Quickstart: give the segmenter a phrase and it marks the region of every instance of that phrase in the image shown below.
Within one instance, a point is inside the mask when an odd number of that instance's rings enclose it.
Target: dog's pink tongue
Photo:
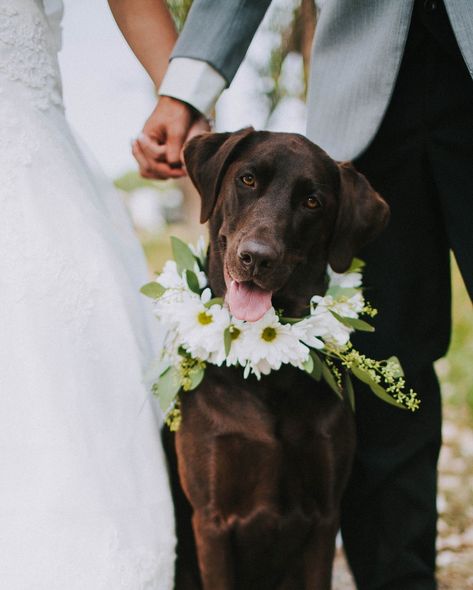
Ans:
[[[227,302],[231,313],[236,319],[252,322],[259,320],[271,307],[271,299],[272,293],[261,289],[256,286],[244,282],[240,283],[231,280],[227,293]]]

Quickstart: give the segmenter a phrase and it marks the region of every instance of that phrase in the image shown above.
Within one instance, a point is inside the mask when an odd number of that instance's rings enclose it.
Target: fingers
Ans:
[[[142,152],[145,157],[150,161],[166,161],[166,145],[159,145],[157,141],[151,140],[148,136],[143,133],[140,133],[137,139]]]
[[[150,171],[148,166],[148,162],[141,149],[139,144],[137,140],[133,140],[131,146],[132,144],[132,153],[139,166],[140,175],[146,178],[149,178]]]
[[[142,177],[150,179],[157,179],[164,180],[170,178],[179,178],[185,176],[186,174],[184,170],[180,168],[172,168],[166,161],[158,161],[153,158],[149,158],[145,153],[141,141],[135,140],[132,144],[132,152],[139,165],[139,171]],[[151,150],[149,144],[147,147],[147,154]]]
[[[169,178],[178,178],[186,175],[182,155],[182,151],[185,141],[202,132],[209,130],[208,123],[188,104],[168,96],[161,96],[156,107],[144,125],[143,131],[133,145],[133,153],[139,165],[142,176],[146,178],[164,179]]]

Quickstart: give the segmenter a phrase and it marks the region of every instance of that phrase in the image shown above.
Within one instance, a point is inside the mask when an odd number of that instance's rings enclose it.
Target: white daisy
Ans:
[[[181,289],[186,288],[186,284],[183,279],[179,274],[177,270],[177,266],[175,260],[168,260],[165,264],[162,271],[158,277],[157,282],[167,289]]]
[[[273,308],[271,308],[261,319],[256,322],[248,324],[248,328],[245,332],[245,342],[246,354],[252,370],[258,378],[261,374],[267,374],[272,370],[278,370],[284,362],[300,368],[307,359],[309,354],[309,349],[301,342],[290,326],[281,324]]]
[[[343,297],[335,299],[331,307],[332,310],[342,317],[357,318],[363,309],[365,304],[364,299],[362,293],[358,292],[349,298],[343,298]]]
[[[195,246],[189,243],[189,247],[191,251],[199,260],[202,266],[204,266],[207,252],[207,248],[205,240],[203,236],[200,236]]]
[[[308,346],[319,350],[324,348],[324,343],[320,337],[326,334],[325,326],[321,326],[318,320],[319,318],[312,315],[292,325],[292,330],[295,335],[297,335],[298,339]]]
[[[343,347],[348,343],[352,329],[336,319],[331,312],[331,309],[342,316],[344,310],[337,308],[338,302],[331,296],[313,296],[311,300],[311,316],[313,319],[313,325],[317,327],[316,335],[320,336],[325,342],[337,347]]]
[[[362,283],[362,274],[358,272],[337,273],[333,271],[329,266],[327,269],[330,281],[330,287],[334,287],[337,286],[345,288],[359,288]]]
[[[222,350],[224,346],[223,335],[226,328],[230,322],[230,318],[228,310],[219,305],[213,305],[208,309],[200,299],[191,299],[180,305],[179,309],[175,310],[181,342],[184,347],[194,358],[198,358],[202,360],[208,360],[210,356]]]
[[[251,346],[251,337],[249,342],[248,339],[248,334],[250,329],[249,326],[251,325],[246,322],[232,318],[232,322],[230,326],[231,346],[229,353],[226,359],[226,366],[233,366],[238,365],[245,366],[248,361],[248,347]]]
[[[157,282],[167,289],[188,289],[185,273],[179,274],[175,260],[170,260],[165,263],[162,271],[157,278]],[[205,273],[199,269],[197,262],[195,262],[193,271],[197,277],[201,290],[207,286],[207,278]]]

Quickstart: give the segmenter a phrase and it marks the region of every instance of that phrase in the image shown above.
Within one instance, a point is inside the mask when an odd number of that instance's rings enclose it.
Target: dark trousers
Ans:
[[[446,353],[450,339],[451,315],[449,252],[453,250],[469,292],[473,297],[473,82],[458,48],[442,2],[416,2],[405,52],[393,95],[379,131],[368,149],[355,163],[391,206],[391,222],[383,235],[361,253],[367,264],[365,279],[367,299],[380,310],[375,334],[356,338],[355,346],[375,358],[399,357],[405,369],[407,382],[419,393],[422,408],[414,414],[388,406],[360,387],[357,397],[358,448],[353,474],[344,500],[342,530],[346,552],[359,590],[431,590],[436,588],[435,577],[436,498],[437,462],[441,441],[441,405],[439,388],[432,362]]]

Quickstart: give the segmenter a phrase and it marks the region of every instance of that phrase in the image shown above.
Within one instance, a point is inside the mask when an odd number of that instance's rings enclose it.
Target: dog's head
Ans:
[[[188,172],[202,199],[201,222],[210,221],[209,279],[214,293],[226,297],[232,313],[237,318],[252,321],[259,319],[272,304],[290,314],[302,314],[311,295],[324,293],[327,262],[338,273],[348,269],[357,250],[379,233],[388,219],[389,208],[364,177],[348,164],[337,164],[322,150],[301,135],[258,131],[249,128],[235,133],[207,133],[192,139],[185,149],[185,159]]]

